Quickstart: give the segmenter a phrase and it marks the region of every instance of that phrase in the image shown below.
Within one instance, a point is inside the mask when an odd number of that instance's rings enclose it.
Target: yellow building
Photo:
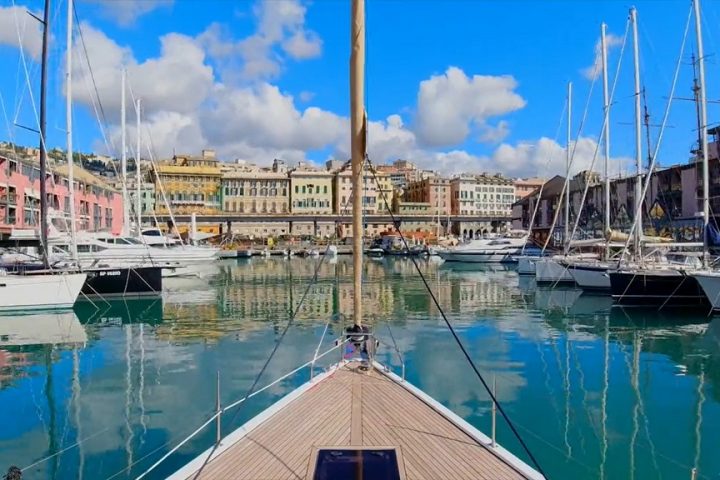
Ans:
[[[203,150],[200,158],[187,155],[175,155],[172,160],[156,165],[154,178],[156,201],[156,212],[161,213],[167,213],[166,200],[174,214],[200,213],[209,214],[218,213],[221,207],[220,198],[221,171],[214,150]]]
[[[285,163],[276,159],[272,168],[263,168],[242,162],[223,166],[222,179],[222,207],[223,211],[254,214],[284,214],[289,212],[289,180]]]
[[[388,210],[392,208],[394,191],[390,175],[384,172],[378,171],[374,173],[366,165],[363,177],[363,214],[389,214]],[[333,195],[334,211],[343,215],[348,215],[352,214],[352,172],[349,162],[338,170],[334,171],[333,186]]]
[[[290,183],[290,212],[300,214],[333,214],[333,197],[332,193],[333,179],[333,174],[328,171],[311,167],[301,163],[289,173]]]

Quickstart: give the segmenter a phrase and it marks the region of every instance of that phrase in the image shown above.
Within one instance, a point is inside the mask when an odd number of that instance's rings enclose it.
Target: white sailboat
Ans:
[[[543,257],[534,260],[535,273],[536,283],[541,284],[545,283],[560,284],[573,283],[575,282],[565,266],[559,262],[567,258],[567,250],[563,256],[558,255],[551,257]],[[572,101],[572,83],[569,82],[567,88],[567,132],[566,155],[566,175],[562,197],[564,197],[564,243],[567,245],[569,234],[569,210],[571,153]],[[556,212],[550,232],[554,230],[555,224],[559,215],[559,207]],[[548,236],[543,249],[543,253],[550,240],[550,236]]]
[[[604,172],[605,181],[604,188],[604,232],[610,232],[610,183],[609,170],[610,148],[610,110],[611,102],[608,84],[608,71],[606,33],[606,23],[601,23],[601,56],[603,91],[603,104],[604,118],[603,122],[604,154],[605,159]],[[610,290],[610,280],[607,271],[610,265],[607,261],[609,254],[609,238],[606,243],[604,261],[584,261],[580,259],[569,261],[567,267],[568,272],[578,286],[584,290],[597,292]]]
[[[41,237],[40,235],[44,270],[20,274],[6,274],[4,270],[0,278],[0,311],[67,308],[73,307],[88,276],[84,273],[59,272],[50,270],[48,262],[47,221],[47,205],[46,182],[40,181],[40,204],[41,216],[40,223]],[[40,153],[40,179],[46,179],[46,97],[49,18],[49,5],[45,5],[42,44],[40,112],[39,119]],[[68,114],[67,130],[71,132],[71,115]],[[72,148],[72,137],[68,134],[68,148]],[[68,73],[70,70],[70,49],[68,49]]]
[[[346,329],[336,346],[319,356],[322,339],[309,366],[311,379],[228,435],[223,437],[220,421],[222,413],[242,403],[244,399],[224,408],[217,404],[217,414],[204,425],[216,422],[216,444],[168,477],[173,480],[230,477],[238,480],[295,478],[312,479],[373,478],[388,480],[431,478],[504,478],[541,480],[544,476],[498,445],[493,437],[489,438],[403,378],[390,372],[389,368],[375,361],[374,352],[377,345],[374,335],[362,322],[362,273],[363,251],[362,198],[363,193],[362,174],[365,159],[367,122],[364,110],[364,0],[352,0],[351,107],[351,144],[353,179],[353,267],[354,272],[353,327]],[[337,349],[344,351],[342,360],[318,375],[312,375],[317,358]],[[140,480],[193,436],[190,436],[138,477]],[[255,394],[252,390],[245,398]]]

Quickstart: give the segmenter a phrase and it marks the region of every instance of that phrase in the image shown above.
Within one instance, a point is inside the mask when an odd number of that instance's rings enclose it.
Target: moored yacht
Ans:
[[[527,238],[500,237],[498,238],[488,238],[476,239],[442,250],[437,251],[439,256],[448,262],[487,263],[503,263],[514,262],[519,255],[524,251],[530,254],[539,253],[539,250],[533,246],[527,246]]]

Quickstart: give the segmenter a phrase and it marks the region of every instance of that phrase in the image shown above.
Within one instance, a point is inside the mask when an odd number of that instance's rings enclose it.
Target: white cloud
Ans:
[[[504,115],[524,107],[527,102],[515,92],[518,83],[510,76],[489,76],[475,75],[470,78],[458,67],[449,67],[443,75],[435,75],[419,84],[416,132],[422,143],[432,146],[443,146],[456,145],[464,141],[470,134],[473,127],[482,127],[489,118]]]
[[[509,123],[505,120],[500,120],[495,126],[487,124],[482,127],[479,139],[481,142],[495,144],[504,140],[510,134]]]
[[[200,39],[172,33],[160,38],[161,48],[157,57],[138,62],[130,49],[119,45],[102,32],[84,24],[83,28],[99,92],[112,124],[110,134],[116,146],[119,140],[118,123],[121,66],[126,65],[134,92],[144,100],[144,125],[150,132],[155,153],[165,159],[174,152],[197,152],[204,148],[214,148],[222,159],[240,158],[266,166],[276,157],[292,162],[306,160],[307,152],[332,152],[334,158],[349,158],[349,122],[347,118],[311,105],[304,108],[298,106],[298,101],[308,102],[312,96],[303,92],[296,98],[265,80],[257,80],[240,86],[222,81],[208,56],[226,54],[225,48],[235,48],[232,43],[208,41],[211,35],[223,36],[222,26],[211,26]],[[503,143],[489,154],[481,155],[458,149],[443,151],[426,147],[428,141],[418,133],[423,130],[408,127],[400,115],[394,114],[381,121],[370,121],[368,127],[368,150],[373,162],[381,163],[403,158],[448,175],[468,171],[502,172],[512,176],[547,175],[564,172],[564,151],[562,146],[547,138],[515,144]],[[483,142],[500,142],[507,134],[510,126],[505,119],[489,120],[522,107],[526,102],[515,93],[516,83],[511,77],[467,76],[459,69],[449,68],[445,75],[432,77],[420,85],[418,112],[425,114],[436,113],[442,118],[425,118],[431,125],[440,128],[450,124],[463,131],[461,141],[474,129]],[[575,172],[589,166],[596,144],[593,138],[582,138],[578,144]],[[85,85],[86,78],[76,73],[75,100],[90,106],[92,89]],[[128,102],[130,146],[134,145],[134,122],[132,106]],[[269,35],[277,37],[278,24],[285,25],[284,20],[264,25]],[[76,56],[75,72],[84,71],[84,62]],[[298,14],[291,9],[282,18]]]
[[[582,75],[589,80],[593,80],[602,74],[602,48],[600,39],[595,43],[594,52],[594,59],[593,64],[581,70]],[[614,48],[622,45],[623,41],[622,37],[612,34],[606,34],[606,44],[608,52]]]
[[[171,7],[175,0],[89,0],[93,3],[99,4],[107,17],[114,20],[118,24],[122,26],[131,26],[140,17],[150,12],[162,7]]]
[[[283,42],[282,46],[283,50],[289,54],[292,58],[300,60],[314,58],[320,56],[322,48],[322,42],[318,35],[313,32],[297,31],[289,38]]]
[[[213,69],[205,63],[205,53],[191,37],[173,33],[160,37],[161,47],[160,56],[138,64],[129,48],[121,47],[102,32],[84,23],[82,27],[88,51],[88,55],[101,100],[112,122],[119,119],[121,92],[121,71],[124,65],[127,69],[129,82],[135,95],[143,99],[144,109],[149,113],[164,111],[186,113],[195,111],[206,98],[213,87]],[[87,82],[89,75],[82,46],[76,42],[73,67],[75,100],[91,105],[94,89],[88,87]],[[128,93],[128,105],[132,102]]]
[[[251,35],[239,40],[233,39],[230,31],[219,24],[211,24],[197,39],[220,68],[220,72],[226,81],[260,81],[277,77],[282,70],[285,56],[295,60],[304,60],[320,56],[322,51],[322,41],[317,33],[305,27],[306,7],[298,0],[260,0],[252,10],[257,22],[257,30]]]
[[[14,47],[23,47],[25,54],[33,58],[39,58],[42,50],[42,31],[41,24],[27,13],[29,9],[23,6],[11,6],[7,7],[0,7],[0,45],[6,45]],[[43,13],[34,11],[33,13],[41,18]]]

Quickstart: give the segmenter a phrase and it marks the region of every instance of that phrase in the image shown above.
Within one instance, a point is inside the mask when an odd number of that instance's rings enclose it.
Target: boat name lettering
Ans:
[[[100,276],[119,276],[121,275],[121,271],[117,270],[119,271],[104,271],[100,272]]]

